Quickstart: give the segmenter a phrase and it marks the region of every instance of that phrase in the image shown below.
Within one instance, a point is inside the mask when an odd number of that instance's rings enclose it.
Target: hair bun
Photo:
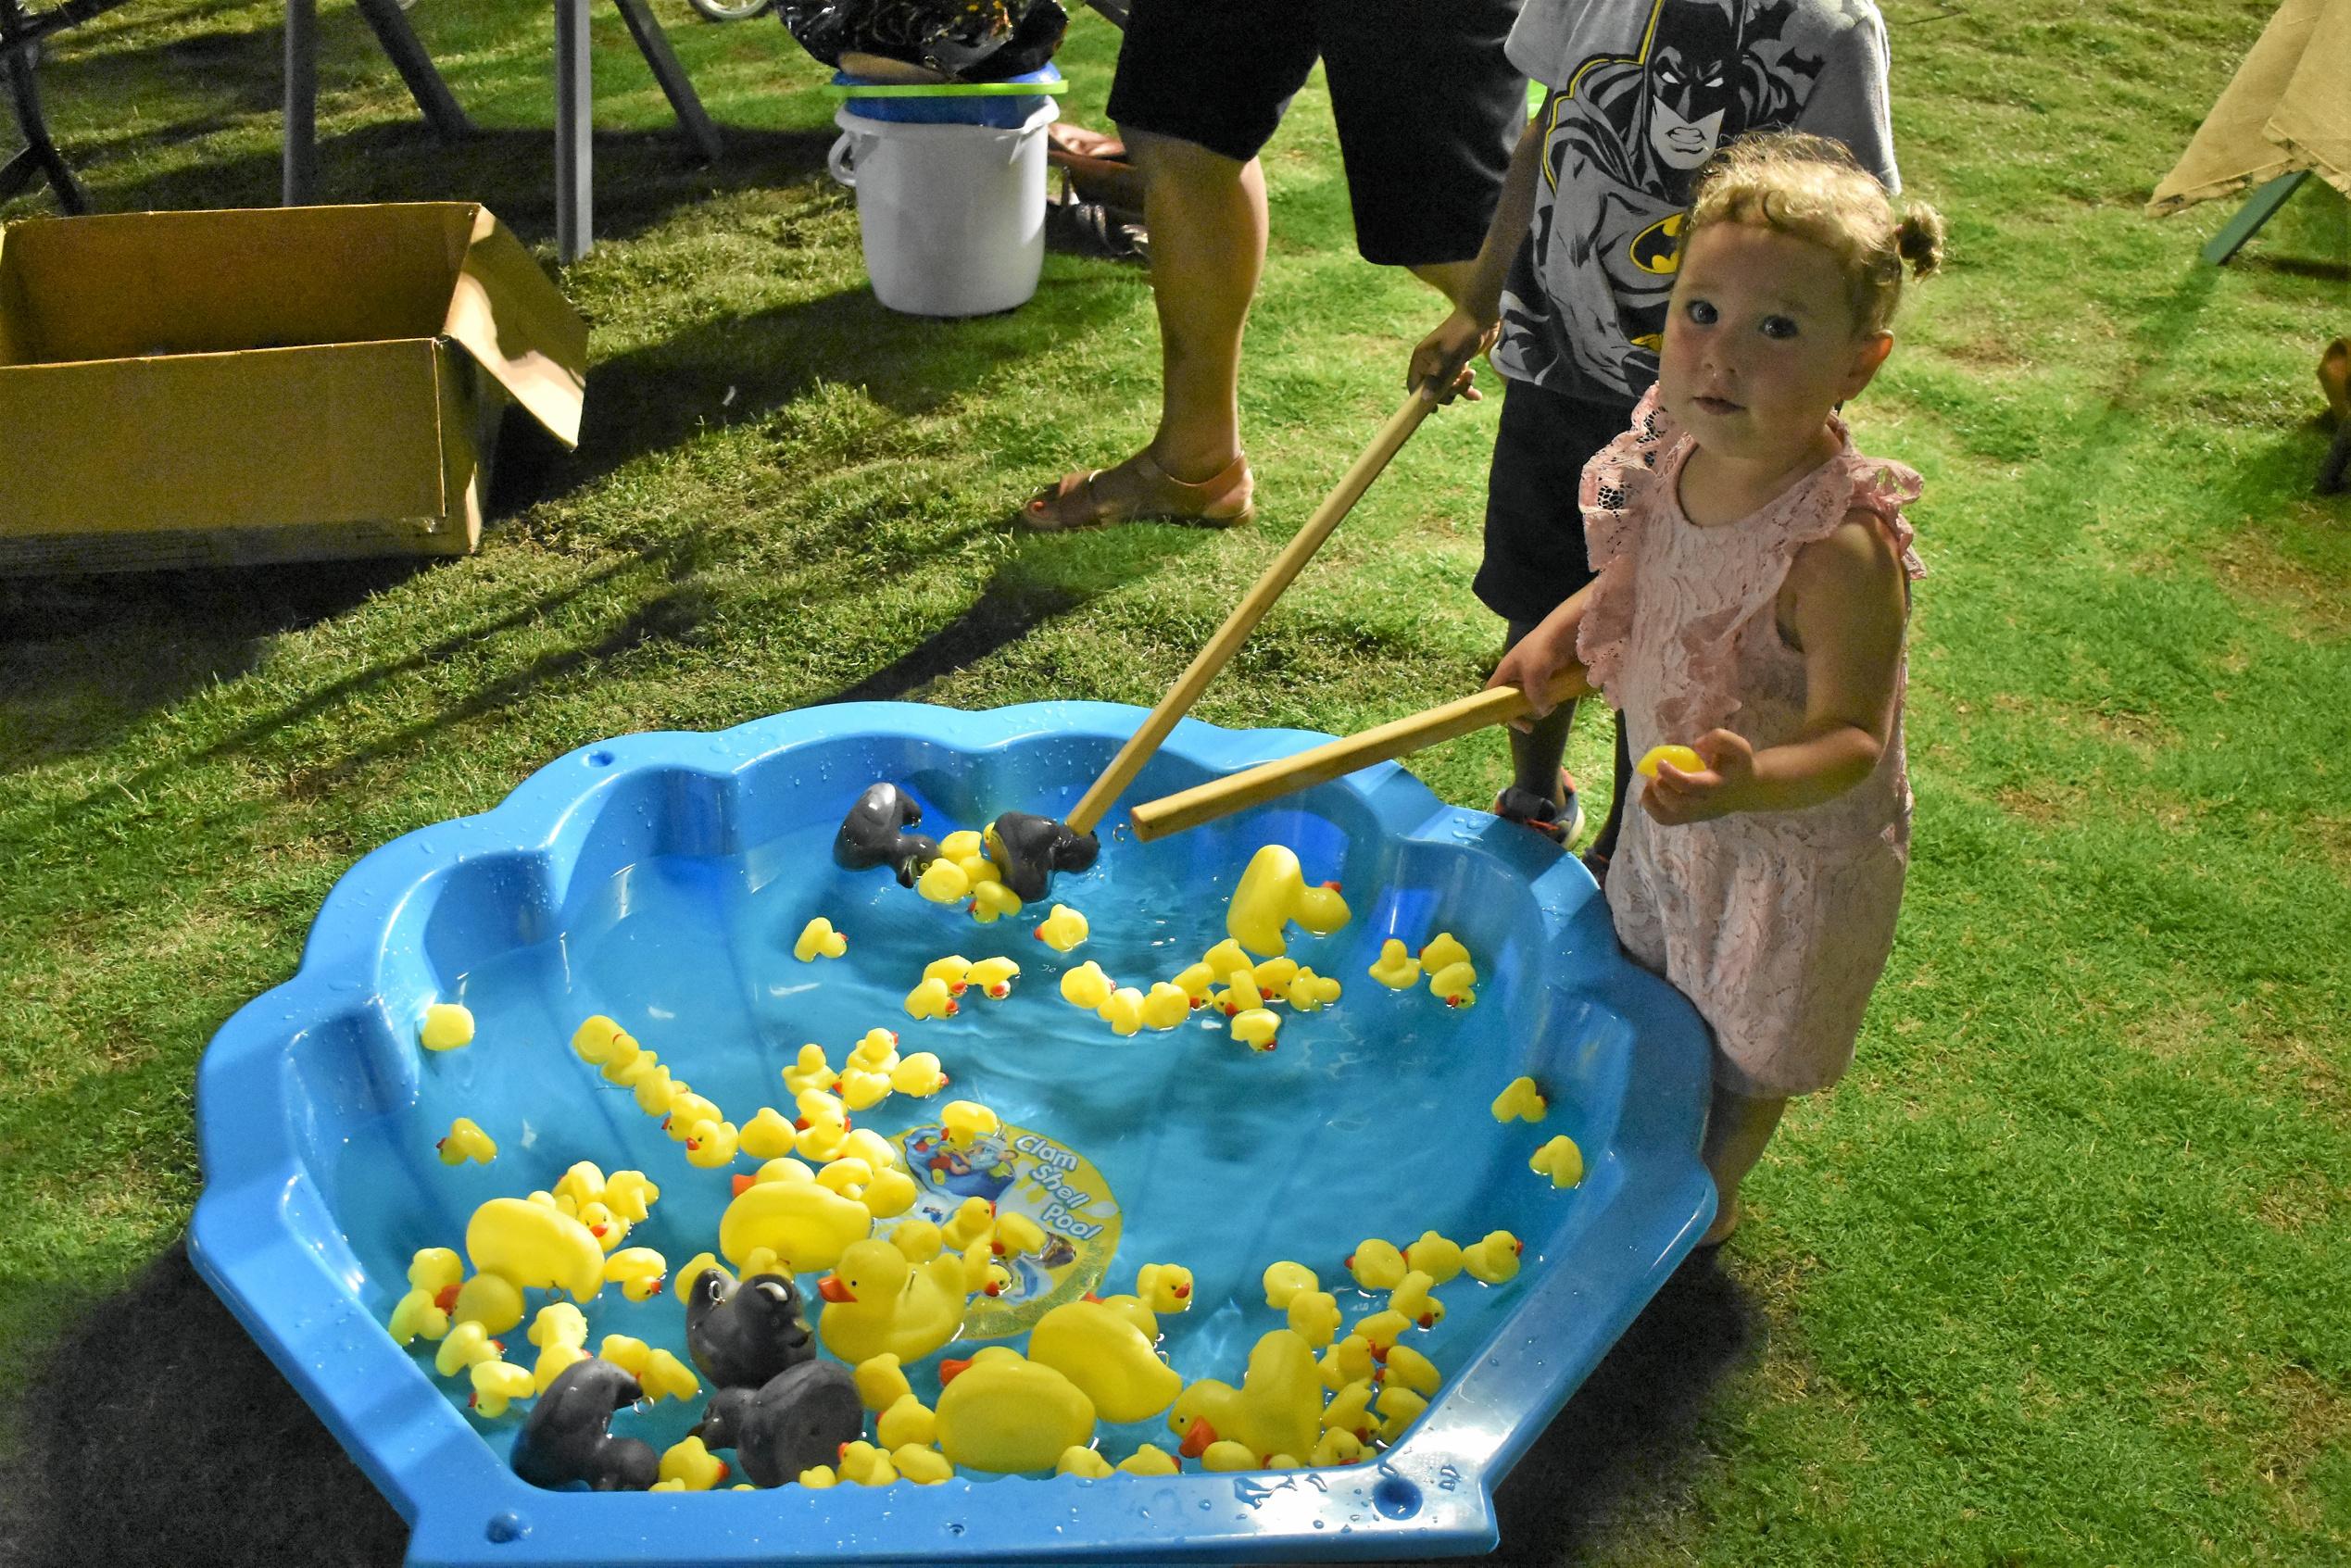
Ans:
[[[1941,214],[1933,207],[1923,203],[1909,204],[1895,231],[1896,253],[1910,266],[1913,277],[1923,278],[1939,270],[1945,252],[1946,225]]]

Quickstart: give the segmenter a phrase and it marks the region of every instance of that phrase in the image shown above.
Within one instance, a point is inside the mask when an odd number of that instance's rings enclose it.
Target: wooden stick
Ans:
[[[1089,832],[1140,771],[1271,607],[1436,405],[1434,388],[1427,385],[1414,391],[1384,425],[1322,504],[1269,566],[1064,821],[1076,834]]]
[[[1138,839],[1154,840],[1340,776],[1377,762],[1390,759],[1492,724],[1509,721],[1530,711],[1527,694],[1516,686],[1490,689],[1361,733],[1131,808],[1129,816]],[[1555,676],[1549,691],[1553,703],[1590,694],[1583,667],[1575,664]]]

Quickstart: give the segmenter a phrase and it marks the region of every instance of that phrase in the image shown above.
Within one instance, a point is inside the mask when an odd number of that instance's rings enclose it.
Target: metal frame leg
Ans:
[[[0,168],[0,199],[12,194],[38,178],[46,177],[60,207],[70,217],[89,211],[88,198],[48,132],[36,81],[32,44],[21,44],[0,51],[0,65],[4,65],[15,119],[26,145]],[[21,29],[25,19],[18,0],[0,0],[0,18],[13,32]]]
[[[644,0],[614,0],[637,45],[679,120],[707,161],[717,162],[723,154],[721,140],[660,25]]]
[[[475,130],[409,24],[398,0],[355,0],[356,6],[397,69],[426,120],[437,135],[451,140],[466,137]]]
[[[2202,251],[2203,259],[2215,266],[2223,265],[2284,203],[2311,173],[2307,169],[2278,176],[2257,189],[2245,204]]]
[[[316,189],[317,0],[285,0],[283,56],[284,72],[282,165],[282,206],[292,207],[310,203]]]
[[[566,263],[583,257],[592,245],[593,215],[591,132],[592,103],[587,0],[555,0],[556,196],[558,255]]]

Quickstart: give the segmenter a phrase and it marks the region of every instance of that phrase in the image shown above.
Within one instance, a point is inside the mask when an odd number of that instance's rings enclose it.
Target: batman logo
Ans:
[[[1652,275],[1670,275],[1678,270],[1680,236],[1687,214],[1677,212],[1655,223],[1634,237],[1628,247],[1629,258],[1634,266]]]

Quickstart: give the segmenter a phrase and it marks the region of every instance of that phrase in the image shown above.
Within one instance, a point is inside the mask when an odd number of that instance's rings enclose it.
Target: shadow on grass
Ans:
[[[0,1561],[31,1563],[178,1561],[220,1568],[286,1564],[397,1564],[405,1549],[407,1527],[191,1267],[182,1243],[174,1243],[119,1294],[91,1308],[55,1344],[22,1388],[17,1427],[22,1445],[13,1474],[0,1473]],[[1693,1432],[1721,1377],[1751,1352],[1759,1315],[1739,1286],[1712,1263],[1693,1263],[1674,1275],[1500,1488],[1501,1562],[1558,1563],[1583,1556],[1617,1517],[1638,1515],[1657,1488],[1674,1486],[1693,1448]]]

